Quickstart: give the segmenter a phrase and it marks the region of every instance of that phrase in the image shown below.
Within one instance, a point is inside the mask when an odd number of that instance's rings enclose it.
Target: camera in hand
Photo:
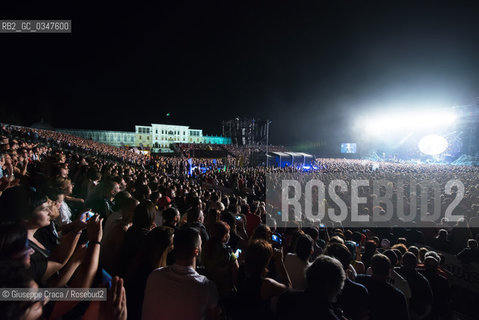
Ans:
[[[282,239],[281,235],[277,234],[272,234],[272,241],[274,245],[278,245],[281,246],[282,244]]]

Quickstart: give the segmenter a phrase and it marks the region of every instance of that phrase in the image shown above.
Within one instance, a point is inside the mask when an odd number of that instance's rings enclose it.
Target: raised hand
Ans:
[[[87,233],[88,239],[91,243],[96,241],[101,242],[103,233],[102,226],[103,219],[100,219],[99,215],[95,215],[88,220],[86,230],[87,228]]]
[[[83,220],[81,216],[78,219],[73,222],[73,231],[76,233],[78,233],[85,229],[87,225],[84,220]]]
[[[274,248],[273,256],[272,258],[275,263],[282,264],[283,262],[283,251],[282,247],[280,248]]]
[[[109,290],[107,304],[108,302],[108,310],[111,314],[111,319],[120,320],[127,320],[127,313],[126,294],[125,289],[123,285],[123,279],[116,276],[112,280],[112,284]]]

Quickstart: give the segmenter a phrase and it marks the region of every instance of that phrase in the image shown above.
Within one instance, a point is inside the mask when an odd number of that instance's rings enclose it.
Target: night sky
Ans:
[[[206,134],[221,134],[221,121],[239,116],[272,120],[270,141],[275,144],[304,145],[319,143],[354,142],[355,132],[351,129],[356,117],[392,108],[417,108],[423,106],[447,106],[469,103],[479,96],[479,8],[471,6],[475,1],[336,1],[316,1],[250,1],[185,2],[176,1],[148,6],[144,5],[115,3],[77,6],[34,4],[11,7],[0,6],[1,19],[71,19],[73,32],[69,34],[0,34],[0,121],[28,125],[43,118],[54,127],[134,131],[134,124],[163,123],[166,113],[171,113],[170,121],[203,129]]]

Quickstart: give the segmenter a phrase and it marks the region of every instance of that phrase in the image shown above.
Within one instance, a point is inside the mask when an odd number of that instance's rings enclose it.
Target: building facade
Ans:
[[[151,126],[146,126],[136,125],[135,128],[135,147],[147,148],[151,148],[152,146],[151,133]]]
[[[102,143],[119,147],[125,146],[151,149],[154,152],[172,152],[171,144],[176,143],[220,144],[231,144],[231,138],[219,136],[213,136],[203,135],[203,129],[193,129],[188,126],[163,124],[152,124],[149,126],[135,125],[135,132],[92,130],[57,129],[57,131],[70,134]]]
[[[168,149],[172,143],[200,143],[199,138],[202,134],[202,130],[189,129],[189,126],[156,124],[152,124],[152,134],[153,148]]]

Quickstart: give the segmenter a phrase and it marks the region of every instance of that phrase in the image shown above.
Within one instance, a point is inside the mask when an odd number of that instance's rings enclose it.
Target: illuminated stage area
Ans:
[[[428,109],[417,111],[404,111],[384,113],[372,116],[360,117],[356,122],[358,154],[361,158],[379,161],[409,161],[443,163],[451,163],[462,155],[475,156],[478,151],[475,142],[475,136],[477,132],[478,112],[471,112],[470,106],[443,109]],[[472,108],[477,110],[477,105]]]

